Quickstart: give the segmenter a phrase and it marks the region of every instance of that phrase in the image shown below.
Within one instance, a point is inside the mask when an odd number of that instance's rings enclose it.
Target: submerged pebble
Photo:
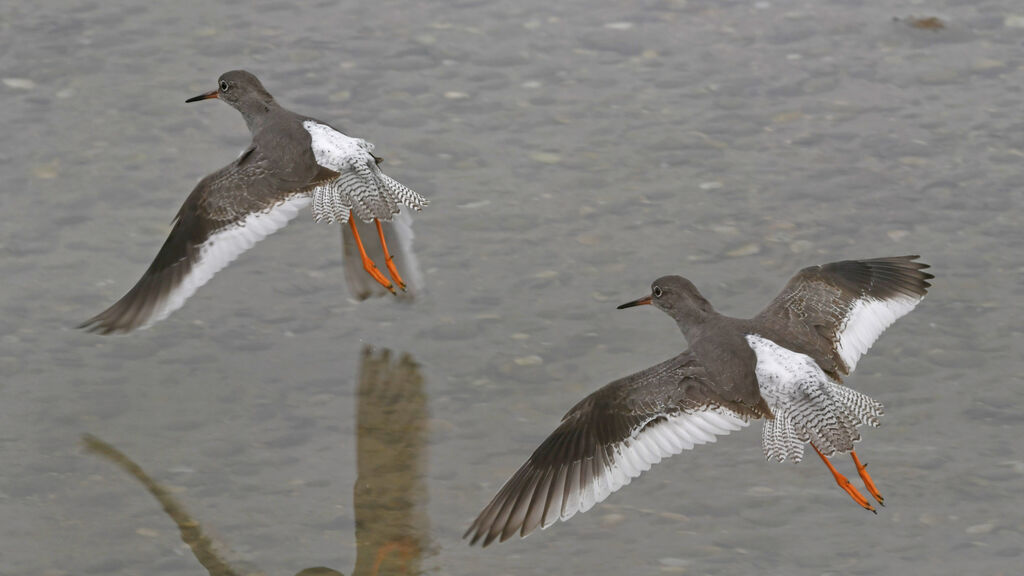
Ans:
[[[992,523],[982,523],[984,524],[973,525],[967,528],[965,532],[969,534],[987,534],[991,532],[995,529],[995,525]]]
[[[530,158],[538,162],[546,164],[556,164],[561,162],[561,156],[555,153],[541,152],[531,152],[529,155]]]
[[[601,527],[607,529],[617,526],[623,522],[626,518],[623,514],[617,513],[605,514],[601,519]]]
[[[543,359],[537,355],[527,355],[529,356],[518,357],[514,359],[515,364],[522,366],[530,366],[539,365],[543,363]]]
[[[4,78],[2,81],[4,85],[10,88],[25,90],[30,90],[34,89],[36,85],[31,79],[23,78]]]
[[[760,245],[756,243],[749,243],[725,252],[724,256],[729,257],[742,257],[754,255],[760,253],[761,249]]]

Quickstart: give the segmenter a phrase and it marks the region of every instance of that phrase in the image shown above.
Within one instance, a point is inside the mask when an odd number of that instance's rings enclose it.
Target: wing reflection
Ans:
[[[353,576],[416,575],[422,573],[421,562],[429,546],[429,523],[426,511],[427,492],[425,484],[427,399],[419,369],[409,355],[404,354],[393,364],[390,350],[384,349],[377,354],[367,346],[362,353],[359,376],[357,418],[357,479],[354,491],[356,561]],[[230,565],[217,550],[212,540],[169,490],[155,481],[136,463],[116,448],[93,435],[86,434],[81,438],[87,450],[108,459],[143,484],[178,527],[182,540],[211,576],[235,576],[254,573],[249,570],[240,571]],[[340,572],[324,567],[302,569],[296,576],[343,576]]]
[[[86,434],[81,438],[87,450],[102,456],[116,464],[143,484],[147,489],[162,506],[167,515],[174,521],[178,528],[183,542],[189,546],[197,560],[205,567],[211,576],[236,576],[243,573],[236,571],[218,554],[210,538],[204,534],[200,525],[166,488],[154,481],[139,465],[113,446],[90,434]]]

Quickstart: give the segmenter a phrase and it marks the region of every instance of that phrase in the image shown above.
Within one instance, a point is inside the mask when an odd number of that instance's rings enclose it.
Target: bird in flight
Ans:
[[[914,308],[925,295],[933,277],[916,255],[836,262],[802,269],[764,310],[750,320],[722,316],[688,279],[669,275],[655,280],[648,296],[620,305],[619,309],[650,304],[674,318],[690,347],[676,357],[600,388],[568,411],[557,428],[505,484],[463,535],[473,544],[505,541],[517,533],[522,537],[590,509],[661,460],[745,427],[753,419],[764,419],[762,446],[767,460],[800,462],[807,443],[828,467],[837,484],[863,508],[875,512],[874,505],[828,460],[838,453],[849,453],[868,493],[881,505],[883,498],[855,452],[861,425],[877,426],[884,407],[879,402],[842,384],[842,377],[853,371],[858,361],[887,327]]]
[[[402,206],[418,211],[429,203],[425,198],[380,171],[380,159],[373,155],[374,146],[362,139],[353,138],[316,119],[292,112],[279,105],[254,74],[236,69],[220,76],[215,90],[190,98],[186,102],[219,98],[240,112],[252,134],[252,142],[236,160],[200,180],[172,221],[172,230],[147,271],[131,290],[109,308],[79,326],[97,333],[128,332],[160,321],[176,310],[216,273],[256,243],[286,225],[302,209],[311,204],[315,221],[347,223],[345,259],[346,275],[351,276],[355,266],[349,262],[358,253],[361,266],[380,289],[371,289],[367,283],[349,278],[349,283],[360,299],[385,289],[392,294],[407,287],[391,255],[382,223],[393,223],[398,234],[392,234],[392,247],[411,259],[411,221]],[[384,275],[368,255],[358,229],[373,224],[389,278]],[[414,259],[407,267],[416,282],[419,275]],[[355,250],[348,250],[348,239],[354,240]]]

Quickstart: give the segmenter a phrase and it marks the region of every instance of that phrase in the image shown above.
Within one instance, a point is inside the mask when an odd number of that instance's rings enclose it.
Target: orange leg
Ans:
[[[393,263],[393,258],[388,250],[386,242],[380,221],[376,219],[374,220],[385,257],[385,262],[390,275],[395,284],[404,291],[406,290],[406,286]]]
[[[385,558],[393,551],[397,551],[401,554],[402,568],[402,574],[408,573],[409,563],[413,556],[414,551],[408,543],[402,542],[390,541],[381,546],[377,552],[373,568],[371,574],[377,576]]]
[[[877,501],[880,504],[884,506],[884,499],[879,492],[876,487],[870,476],[866,470],[866,464],[861,464],[861,463],[855,451],[851,451],[851,455],[856,466],[858,473],[863,481],[866,488]]]
[[[845,491],[859,504],[864,508],[877,514],[874,508],[862,494],[850,483],[846,477],[839,473],[827,458],[812,444],[812,446],[819,456],[829,469],[833,475],[837,484]]]
[[[394,294],[395,292],[393,285],[388,279],[384,277],[367,255],[358,232],[354,218],[350,218],[349,223],[362,259],[362,262],[365,270],[379,283]]]

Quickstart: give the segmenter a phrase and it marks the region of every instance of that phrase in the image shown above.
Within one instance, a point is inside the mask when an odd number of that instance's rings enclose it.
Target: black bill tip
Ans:
[[[652,297],[649,295],[642,298],[619,305],[616,309],[623,309],[637,306],[646,305],[650,305],[652,301]]]

